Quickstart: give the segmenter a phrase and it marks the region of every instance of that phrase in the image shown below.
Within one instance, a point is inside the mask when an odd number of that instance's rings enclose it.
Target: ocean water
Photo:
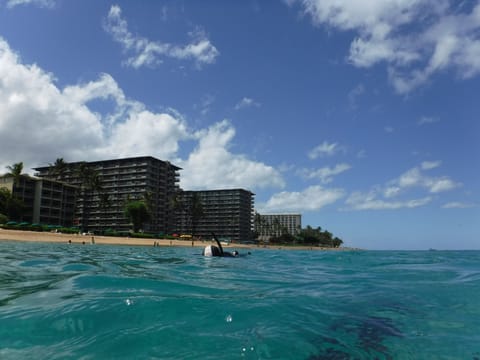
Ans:
[[[203,258],[198,248],[146,247],[0,242],[0,359],[344,359],[480,359],[480,252],[449,252],[437,251],[415,252],[372,251],[332,252],[251,249],[251,255],[235,258]]]

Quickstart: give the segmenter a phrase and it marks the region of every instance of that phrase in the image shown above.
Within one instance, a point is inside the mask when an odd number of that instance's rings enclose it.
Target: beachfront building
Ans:
[[[24,205],[23,209],[16,220],[20,222],[27,222],[31,224],[58,225],[68,227],[72,226],[74,221],[74,213],[77,189],[76,187],[63,182],[35,177],[27,175],[21,175],[17,178],[9,175],[0,176],[0,187],[5,188],[11,192],[13,196],[20,200]]]
[[[255,220],[255,231],[258,235],[258,239],[261,241],[268,241],[272,237],[277,237],[284,234],[297,235],[301,229],[301,214],[257,214]]]
[[[37,176],[44,178],[54,178],[79,187],[77,205],[75,209],[75,223],[84,231],[90,231],[101,233],[107,230],[122,231],[126,232],[132,229],[132,225],[125,215],[125,207],[128,202],[136,200],[141,200],[145,202],[150,212],[150,220],[143,224],[143,231],[153,233],[172,233],[175,223],[174,215],[171,204],[173,196],[179,189],[178,185],[180,168],[168,162],[148,156],[127,158],[87,162],[63,163],[63,166],[49,166],[35,168]]]
[[[248,190],[240,189],[222,189],[220,190],[185,191],[179,192],[177,204],[177,231],[182,234],[191,234],[205,238],[211,238],[214,232],[218,238],[225,238],[235,242],[252,239],[254,206],[254,194]]]

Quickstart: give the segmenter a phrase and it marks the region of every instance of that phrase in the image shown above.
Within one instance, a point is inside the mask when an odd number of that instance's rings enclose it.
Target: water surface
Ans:
[[[0,242],[0,359],[337,359],[480,359],[480,252],[419,252],[367,251],[345,252],[294,251],[251,249],[251,255],[238,258],[203,258],[197,248],[146,247]]]

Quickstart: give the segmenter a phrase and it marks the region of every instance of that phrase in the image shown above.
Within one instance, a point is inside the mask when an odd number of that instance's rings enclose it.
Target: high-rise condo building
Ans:
[[[36,175],[42,178],[53,178],[78,187],[77,205],[75,209],[75,223],[84,231],[90,231],[101,232],[109,229],[117,231],[128,231],[133,227],[124,214],[126,205],[129,201],[142,200],[146,203],[150,213],[150,220],[143,225],[143,231],[154,233],[168,233],[174,231],[175,224],[174,213],[172,209],[172,200],[179,189],[179,172],[180,168],[168,162],[148,156],[87,162],[63,163],[63,167],[55,166],[38,167]]]
[[[248,190],[240,189],[224,189],[220,190],[184,191],[179,194],[177,209],[177,231],[186,234],[191,234],[205,238],[211,238],[214,232],[218,237],[227,238],[233,241],[248,240],[252,238],[254,209],[253,211],[254,199],[254,194]]]
[[[299,233],[301,229],[301,218],[302,218],[301,214],[258,214],[255,219],[255,230],[259,236],[259,240],[267,241],[273,236],[277,237],[283,234],[288,234],[295,235]]]
[[[21,175],[17,180],[13,176],[5,175],[0,177],[0,188],[5,188],[11,192],[13,196],[20,200],[24,205],[21,212],[16,220],[33,224],[35,223],[47,225],[58,225],[68,227],[72,226],[74,221],[74,213],[77,189],[76,187],[63,182],[53,180],[34,177],[27,175]]]

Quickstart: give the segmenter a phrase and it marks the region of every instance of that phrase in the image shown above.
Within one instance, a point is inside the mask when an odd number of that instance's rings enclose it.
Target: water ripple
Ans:
[[[449,358],[474,359],[479,352],[480,291],[479,252],[337,252],[252,250],[252,255],[235,259],[201,257],[195,249],[177,248],[114,246],[75,246],[52,244],[0,243],[0,359],[29,359],[33,353],[36,359],[160,358],[165,359],[382,359]]]

